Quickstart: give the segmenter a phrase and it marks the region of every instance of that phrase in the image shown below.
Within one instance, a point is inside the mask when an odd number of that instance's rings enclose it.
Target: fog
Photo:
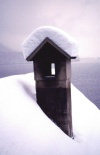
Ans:
[[[100,57],[100,51],[99,53],[100,47],[99,39],[100,33],[100,0],[47,0],[16,0],[0,0],[0,46],[4,47],[7,51],[8,48],[12,51],[22,52],[21,48],[21,44],[26,37],[36,28],[40,26],[47,25],[55,26],[62,29],[70,35],[74,37],[76,39],[79,49],[79,57]],[[1,49],[0,51],[6,51],[3,49]]]

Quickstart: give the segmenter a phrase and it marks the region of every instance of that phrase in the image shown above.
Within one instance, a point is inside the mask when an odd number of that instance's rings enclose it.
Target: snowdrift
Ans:
[[[61,131],[42,111],[36,102],[35,93],[35,85],[33,73],[28,73],[30,74],[13,76],[1,79],[0,80],[0,155],[28,155],[26,154],[33,155],[89,155],[100,155],[100,146],[99,142],[100,138],[100,112],[98,108],[92,103],[79,91],[72,85],[72,111],[73,125],[74,139],[70,138]]]

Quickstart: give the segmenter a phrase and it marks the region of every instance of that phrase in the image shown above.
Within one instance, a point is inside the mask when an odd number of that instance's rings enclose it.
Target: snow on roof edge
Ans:
[[[48,37],[50,39],[56,44],[63,50],[72,57],[77,57],[78,55],[78,49],[76,41],[70,36],[63,31],[61,29],[50,26],[44,26],[37,28],[26,38],[22,44],[22,48],[24,57],[26,60],[28,56],[32,53],[33,53],[36,48],[40,45],[43,40]]]

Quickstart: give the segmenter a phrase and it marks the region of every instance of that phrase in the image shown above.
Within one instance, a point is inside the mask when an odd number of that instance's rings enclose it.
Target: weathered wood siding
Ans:
[[[50,75],[49,69],[50,65],[50,61],[46,63],[46,61],[34,61],[34,68],[36,84],[36,94],[37,102],[41,108],[49,118],[59,126],[65,133],[71,137],[72,137],[72,125],[71,106],[71,90],[70,86],[71,76],[71,60],[67,59],[66,60],[66,61],[62,59],[62,61],[55,61],[56,72],[55,76]],[[50,76],[46,76],[46,74],[48,75]]]

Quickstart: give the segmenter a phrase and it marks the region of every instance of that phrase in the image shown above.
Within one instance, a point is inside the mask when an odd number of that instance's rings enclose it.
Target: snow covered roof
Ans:
[[[72,109],[73,127],[74,139],[70,138],[47,117],[41,109],[36,102],[35,93],[36,95],[35,86],[35,82],[33,76],[35,75],[32,73],[28,73],[30,74],[18,75],[4,78],[0,79],[0,95],[1,93],[0,100],[0,154],[3,155],[42,155],[100,155],[100,110],[91,102],[76,88],[72,84],[71,88],[72,98]]]
[[[26,39],[23,43],[22,45],[23,49],[23,52],[25,59],[30,56],[41,43],[47,38],[49,39],[56,44],[59,48],[63,50],[65,54],[67,54],[71,57],[77,57],[78,53],[76,52],[78,51],[77,48],[75,41],[67,34],[63,31],[57,28],[49,26],[42,26],[44,27],[40,27],[33,31]]]

